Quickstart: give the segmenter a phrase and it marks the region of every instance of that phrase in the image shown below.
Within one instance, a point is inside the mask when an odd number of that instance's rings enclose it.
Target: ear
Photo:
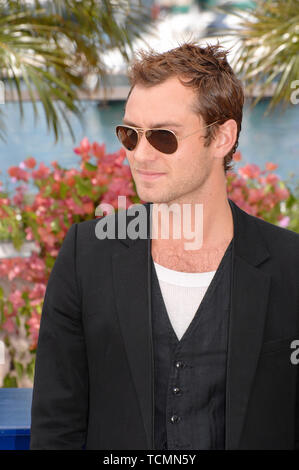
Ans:
[[[213,154],[214,158],[222,158],[232,149],[235,144],[237,136],[237,124],[235,120],[229,118],[226,122],[219,126],[216,136],[212,143],[213,147]]]

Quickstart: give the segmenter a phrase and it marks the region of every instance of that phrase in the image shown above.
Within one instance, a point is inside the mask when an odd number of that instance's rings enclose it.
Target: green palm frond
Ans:
[[[237,38],[235,54],[232,63],[244,83],[246,88],[249,93],[258,86],[259,92],[251,106],[254,106],[264,96],[270,84],[274,88],[267,112],[280,103],[286,108],[291,103],[291,96],[294,91],[292,84],[299,79],[299,0],[258,0],[255,8],[244,10],[233,8],[229,5],[220,6],[214,9],[223,13],[235,15],[239,18],[239,24],[237,28],[230,28],[223,30],[215,30],[211,36],[229,35]]]
[[[0,78],[11,91],[16,93],[21,117],[23,118],[22,90],[26,89],[34,107],[35,119],[37,114],[36,100],[40,100],[44,109],[48,127],[54,131],[56,141],[62,133],[61,119],[66,120],[66,109],[81,117],[81,111],[78,99],[78,90],[84,90],[86,76],[93,72],[98,78],[98,84],[104,84],[108,71],[102,55],[115,47],[120,51],[124,59],[128,61],[133,41],[151,28],[151,21],[147,10],[126,0],[113,1],[103,0],[88,0],[80,1],[72,0],[44,2],[35,1],[31,6],[23,0],[0,0]],[[3,117],[4,108],[0,108],[0,135],[2,139],[5,133]],[[73,138],[70,122],[66,122]]]

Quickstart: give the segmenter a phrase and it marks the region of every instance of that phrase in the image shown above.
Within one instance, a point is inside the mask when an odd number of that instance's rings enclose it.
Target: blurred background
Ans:
[[[104,1],[96,0],[32,1],[0,1],[0,284],[0,388],[32,388],[36,347],[44,295],[48,278],[67,230],[74,223],[95,217],[95,209],[102,202],[108,202],[116,207],[118,194],[127,195],[129,204],[138,200],[128,165],[113,128],[121,121],[129,86],[126,73],[129,61],[137,50],[152,48],[159,52],[172,49],[185,40],[194,39],[203,45],[219,42],[225,49],[229,49],[228,60],[245,87],[246,96],[239,147],[234,157],[234,169],[228,176],[228,195],[247,212],[299,233],[298,196],[299,159],[299,4],[297,0],[258,1],[176,0]]]
[[[126,75],[127,61],[137,49],[151,47],[161,52],[177,46],[178,42],[193,37],[203,44],[220,41],[224,48],[232,48],[229,58],[232,63],[237,64],[242,62],[234,29],[239,28],[244,47],[253,49],[244,36],[252,10],[256,9],[256,2],[249,0],[230,2],[218,0],[133,0],[129,2],[110,2],[120,4],[120,8],[114,8],[114,20],[119,27],[127,27],[128,40],[111,26],[85,23],[80,17],[83,24],[81,30],[94,28],[93,38],[86,37],[83,45],[79,43],[79,38],[72,40],[61,36],[60,41],[64,41],[70,55],[75,48],[80,57],[74,65],[83,80],[69,83],[79,99],[76,106],[81,108],[80,119],[66,100],[66,90],[56,84],[53,77],[58,75],[57,69],[52,78],[25,68],[33,63],[46,65],[50,56],[37,56],[48,39],[45,34],[39,36],[39,25],[35,25],[35,43],[29,45],[28,31],[18,31],[16,22],[10,15],[10,23],[7,27],[7,35],[13,35],[11,57],[6,57],[7,75],[14,75],[20,89],[20,94],[10,88],[6,74],[2,72],[2,81],[5,87],[5,104],[0,105],[6,130],[5,134],[7,141],[0,141],[1,177],[6,189],[12,189],[11,180],[7,174],[10,165],[18,165],[28,156],[33,156],[39,162],[49,164],[54,159],[67,168],[79,166],[79,161],[71,148],[85,136],[91,141],[105,142],[107,151],[112,152],[119,148],[119,143],[115,136],[114,127],[122,118],[124,101],[129,90]],[[298,78],[298,58],[295,53],[298,48],[298,33],[298,22],[292,30],[290,23],[283,25],[285,11],[281,11],[281,28],[274,39],[274,32],[265,21],[264,37],[259,29],[254,29],[256,17],[247,32],[248,38],[255,34],[255,50],[251,57],[260,65],[262,76],[253,75],[254,87],[247,91],[239,149],[242,154],[242,163],[255,163],[262,166],[269,160],[279,165],[278,172],[282,178],[287,179],[299,170],[298,156],[299,140],[298,126],[299,118],[299,107],[291,103],[289,94],[282,90],[274,112],[265,115],[274,93],[274,86],[285,72],[284,87],[291,91],[291,82]],[[78,19],[71,7],[78,2],[38,2],[44,8],[48,8],[48,15],[59,12],[66,21]],[[282,47],[280,59],[284,59],[284,70],[277,70],[263,94],[260,93],[260,84],[274,72],[275,58],[270,55]],[[56,108],[53,99],[59,98],[58,92],[63,94],[66,116],[76,139],[69,133],[68,123]],[[273,2],[260,2],[271,4],[277,9],[293,4],[294,11],[288,14],[298,13],[298,2],[277,1]],[[32,93],[36,98],[36,111],[38,117],[36,122],[28,83],[31,83]],[[21,2],[32,6],[32,16],[39,18],[47,15],[37,14],[33,2]],[[22,122],[19,110],[20,95],[22,97],[24,117]],[[16,67],[17,53],[24,55],[19,68]],[[84,46],[94,51],[89,55],[77,49]],[[87,16],[89,5],[96,2],[82,1]],[[282,97],[285,92],[288,107],[283,111]],[[295,60],[293,77],[290,68],[290,57]],[[261,98],[254,108],[249,107],[255,97]],[[294,189],[296,183],[294,179],[289,182]],[[297,48],[287,50],[289,44]],[[271,47],[272,53],[266,51],[267,47]],[[55,131],[59,141],[54,141]],[[101,39],[102,43],[98,49],[97,44]],[[6,8],[9,15],[9,1]],[[48,54],[54,52],[49,47]],[[6,17],[2,16],[2,25]],[[51,66],[56,58],[53,56]],[[217,10],[222,7],[227,10]]]
[[[137,50],[151,48],[160,52],[176,47],[185,40],[195,40],[201,45],[219,43],[227,50],[230,64],[244,85],[246,95],[239,146],[234,156],[234,167],[227,175],[227,195],[247,212],[286,229],[299,232],[299,0],[221,0],[56,0],[48,1],[26,0],[0,0],[0,449],[29,449],[30,411],[36,349],[45,292],[50,273],[66,233],[72,224],[97,217],[96,209],[102,203],[110,203],[117,211],[118,195],[126,195],[126,206],[139,201],[124,151],[116,138],[114,128],[121,121],[129,88],[126,69]]]

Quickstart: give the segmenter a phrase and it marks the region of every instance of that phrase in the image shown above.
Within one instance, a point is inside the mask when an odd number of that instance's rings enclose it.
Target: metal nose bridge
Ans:
[[[140,141],[140,138],[141,140],[143,134],[145,134],[146,139],[148,142],[147,136],[150,136],[152,132],[153,131],[149,129],[137,128],[136,128],[138,136],[138,140],[137,145]]]

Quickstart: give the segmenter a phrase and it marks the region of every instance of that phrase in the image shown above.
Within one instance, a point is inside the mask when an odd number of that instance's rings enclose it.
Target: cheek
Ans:
[[[201,167],[201,163],[197,150],[196,152],[193,147],[193,149],[192,149],[187,150],[184,154],[181,153],[177,156],[175,164],[177,174],[190,175],[194,174],[192,173],[197,173],[198,171]]]
[[[129,152],[129,151],[125,149],[126,160],[127,158],[128,162],[131,162],[132,158],[132,152]]]
[[[133,164],[133,154],[132,154],[133,152],[126,151],[126,158],[129,165],[131,169],[132,169],[134,165]]]

